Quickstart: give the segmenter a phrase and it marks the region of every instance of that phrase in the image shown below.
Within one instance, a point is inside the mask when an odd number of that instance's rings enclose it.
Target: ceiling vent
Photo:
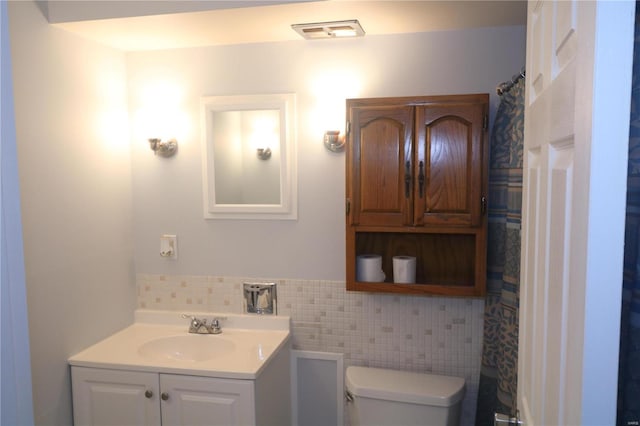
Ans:
[[[366,35],[358,20],[346,20],[344,21],[337,21],[316,23],[300,24],[295,24],[291,26],[294,30],[304,38],[309,40],[318,39],[353,37],[360,37]]]

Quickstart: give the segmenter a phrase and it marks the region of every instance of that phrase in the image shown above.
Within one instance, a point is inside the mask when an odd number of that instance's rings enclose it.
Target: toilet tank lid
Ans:
[[[346,369],[346,387],[355,396],[425,405],[449,407],[461,400],[464,395],[465,385],[465,380],[458,377],[445,376],[375,368],[351,366]]]

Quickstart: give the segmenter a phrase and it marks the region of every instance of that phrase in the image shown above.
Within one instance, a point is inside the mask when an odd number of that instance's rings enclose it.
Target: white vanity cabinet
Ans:
[[[74,422],[76,426],[196,426],[200,425],[291,426],[290,321],[288,317],[224,314],[223,333],[213,335],[188,333],[189,322],[184,320],[180,314],[170,311],[155,311],[137,310],[135,323],[70,357],[73,400]],[[201,318],[221,316],[214,313],[193,312],[194,316]]]
[[[169,426],[192,425],[256,425],[254,389],[254,381],[143,372],[80,367],[72,367],[74,422],[76,426],[93,425]]]

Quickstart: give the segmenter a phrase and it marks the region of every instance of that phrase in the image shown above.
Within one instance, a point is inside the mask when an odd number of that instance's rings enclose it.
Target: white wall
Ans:
[[[23,245],[17,163],[15,119],[14,115],[7,3],[3,1],[0,5],[0,138],[1,142],[0,155],[0,181],[1,185],[0,204],[0,279],[1,283],[0,302],[0,339],[1,343],[0,364],[0,424],[29,426],[33,424],[33,411],[28,326]]]
[[[16,124],[24,238],[27,296],[29,316],[35,420],[36,424],[72,425],[69,372],[66,362],[67,357],[131,322],[135,299],[132,257],[131,212],[131,165],[127,129],[125,57],[123,53],[84,40],[49,26],[34,2],[9,2],[9,20],[14,78]]]
[[[344,154],[334,154],[324,148],[322,138],[324,130],[343,127],[345,98],[490,92],[494,112],[498,101],[494,86],[509,78],[523,66],[525,50],[524,26],[387,36],[375,36],[346,40],[300,41],[131,53],[127,55],[132,133],[135,252],[137,273],[150,273],[342,280],[345,274],[344,217]],[[201,96],[276,93],[297,93],[299,219],[295,221],[205,221],[202,217],[202,192],[199,100]],[[145,140],[153,130],[153,124],[143,120],[152,106],[160,104],[156,126],[175,125],[180,147],[177,156],[168,160],[152,156]],[[180,256],[176,262],[158,256],[159,238],[162,233],[177,233]]]

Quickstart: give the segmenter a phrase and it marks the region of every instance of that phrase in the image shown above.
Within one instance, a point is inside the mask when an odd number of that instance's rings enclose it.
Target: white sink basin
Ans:
[[[203,335],[189,334],[191,335],[171,336],[158,338],[147,342],[141,345],[138,349],[139,354],[149,359],[158,360],[168,359],[172,360],[194,362],[209,360],[230,353],[235,350],[235,344],[219,335]]]
[[[224,318],[222,325],[223,333],[218,335],[201,335],[188,333],[189,321],[185,321],[180,312],[168,311],[138,310],[135,316],[135,323],[70,357],[69,362],[72,366],[122,370],[149,371],[159,373],[194,375],[208,377],[255,380],[262,370],[280,350],[290,350],[290,318],[281,316],[239,315],[238,314],[207,312],[188,312],[200,318]]]

